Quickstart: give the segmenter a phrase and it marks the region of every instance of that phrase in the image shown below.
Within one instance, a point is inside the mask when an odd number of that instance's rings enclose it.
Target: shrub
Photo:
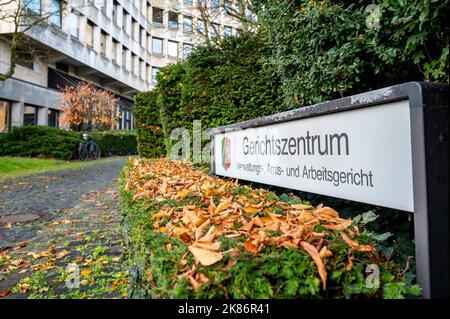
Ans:
[[[76,158],[77,156],[77,147],[82,140],[79,133],[67,131],[61,129],[44,126],[25,126],[21,127],[14,127],[11,132],[0,136],[0,155],[6,155],[30,157],[36,157],[53,158],[66,160]]]
[[[136,120],[136,129],[139,155],[142,157],[159,157],[164,155],[165,153],[163,137],[163,131],[160,124],[159,111],[156,100],[157,96],[154,91],[141,93],[135,96],[133,112]]]
[[[118,107],[118,98],[112,93],[106,90],[100,89],[89,83],[80,82],[76,87],[66,86],[61,93],[63,103],[60,107],[62,114],[60,121],[63,126],[72,130],[77,131],[95,129],[103,130],[112,128],[117,122],[119,118]]]
[[[411,283],[412,279],[404,274],[404,268],[375,251],[377,234],[366,230],[366,224],[374,213],[363,214],[364,223],[330,216],[338,213],[330,208],[323,208],[324,215],[317,215],[321,209],[309,206],[298,198],[294,198],[287,202],[267,190],[244,187],[236,183],[207,175],[188,164],[164,159],[153,160],[133,159],[125,167],[120,178],[119,185],[126,238],[129,249],[128,260],[132,280],[129,293],[131,297],[165,298],[401,298],[420,295],[420,287]],[[367,264],[377,264],[380,271],[380,287],[368,286],[364,275]],[[200,254],[194,258],[192,247],[203,247],[203,263]],[[323,252],[319,257],[311,258],[311,249]],[[298,209],[298,218],[286,217]],[[303,249],[305,242],[317,248]],[[329,217],[333,219],[333,228],[329,227]],[[345,228],[337,227],[336,220]],[[194,263],[197,257],[201,264]]]
[[[263,58],[265,67],[279,75],[282,82],[281,88],[285,104],[290,108],[296,108],[391,85],[412,81],[426,81],[449,82],[449,65],[449,46],[447,22],[448,1],[427,1],[419,0],[407,1],[385,0],[377,1],[377,9],[367,9],[374,1],[312,1],[308,0],[292,1],[277,1],[257,0],[260,9],[257,13],[260,26],[260,34],[266,45],[267,53]]]
[[[240,37],[230,37],[223,40],[217,45],[208,45],[198,48],[191,53],[188,59],[163,68],[158,74],[158,82],[157,86],[151,95],[141,94],[136,101],[147,101],[146,109],[149,113],[150,124],[163,125],[166,153],[168,153],[172,144],[170,137],[172,130],[179,127],[191,130],[193,125],[193,120],[200,120],[203,129],[232,123],[274,113],[282,110],[277,92],[277,78],[263,68],[259,60],[264,54],[264,48],[259,38],[247,34]],[[137,121],[146,122],[139,117],[148,116],[138,109],[135,113]],[[142,136],[138,129],[138,139]]]
[[[116,131],[113,130],[109,131],[91,131],[87,132],[94,140],[100,147],[101,155],[105,157],[119,155],[132,155],[137,154],[137,144],[136,133],[133,131]]]

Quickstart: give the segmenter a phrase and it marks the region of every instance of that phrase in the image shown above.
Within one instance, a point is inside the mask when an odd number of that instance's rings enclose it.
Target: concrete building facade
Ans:
[[[32,125],[36,124],[41,125],[58,126],[59,108],[61,104],[59,89],[65,85],[75,85],[80,81],[90,82],[99,87],[111,91],[119,97],[121,119],[117,125],[117,129],[133,129],[132,100],[136,93],[152,89],[156,83],[156,75],[160,68],[184,58],[189,54],[194,46],[204,42],[205,22],[197,7],[200,3],[213,13],[208,34],[213,37],[217,34],[229,35],[238,33],[240,25],[237,20],[227,15],[223,7],[228,1],[209,0],[67,0],[16,0],[24,1],[29,10],[43,14],[47,8],[60,8],[61,14],[52,15],[42,24],[34,26],[25,33],[29,45],[36,48],[40,54],[18,55],[14,76],[4,81],[0,81],[0,133],[9,131],[13,126]],[[10,57],[9,39],[14,31],[14,24],[6,21],[0,21],[0,71],[4,73],[8,68]],[[0,1],[0,10],[9,10],[1,2],[5,0]]]

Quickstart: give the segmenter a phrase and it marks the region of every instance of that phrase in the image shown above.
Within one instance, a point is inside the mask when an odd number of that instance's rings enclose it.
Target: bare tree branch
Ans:
[[[0,72],[0,81],[4,81],[13,76],[17,63],[18,53],[27,53],[33,56],[39,51],[31,45],[25,33],[34,28],[39,27],[45,28],[49,26],[49,19],[53,16],[58,15],[62,15],[66,7],[66,5],[62,0],[59,9],[54,11],[42,10],[41,1],[39,12],[34,12],[31,8],[32,0],[8,0],[4,1],[0,0],[0,20],[1,22],[13,25],[11,32],[6,36],[1,36],[9,45],[10,49],[10,53],[8,69],[4,73]]]

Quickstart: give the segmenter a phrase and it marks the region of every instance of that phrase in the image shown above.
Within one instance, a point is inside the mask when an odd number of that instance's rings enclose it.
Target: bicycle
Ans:
[[[83,139],[84,141],[80,144],[78,149],[79,157],[81,161],[90,160],[95,160],[100,158],[100,149],[97,143],[87,134],[83,134]]]

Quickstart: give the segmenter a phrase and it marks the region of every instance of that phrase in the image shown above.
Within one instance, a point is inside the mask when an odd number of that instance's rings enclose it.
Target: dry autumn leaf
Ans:
[[[158,212],[149,216],[154,224],[155,231],[166,231],[168,236],[181,238],[189,247],[189,251],[194,257],[196,261],[195,267],[186,271],[182,276],[190,281],[193,287],[199,287],[206,279],[201,277],[197,271],[199,267],[217,263],[228,251],[220,252],[220,245],[217,238],[234,238],[243,237],[243,249],[256,255],[263,251],[265,246],[270,245],[281,248],[302,249],[311,255],[318,268],[323,288],[326,288],[326,273],[324,262],[334,254],[327,248],[335,238],[329,236],[332,231],[342,235],[347,244],[354,250],[369,252],[374,248],[369,245],[361,245],[347,237],[344,232],[351,233],[351,237],[358,234],[358,230],[350,219],[342,219],[334,209],[320,205],[316,207],[305,204],[291,204],[277,200],[268,200],[269,192],[264,189],[255,189],[245,186],[240,186],[246,190],[246,195],[234,193],[238,181],[228,181],[208,175],[200,170],[193,169],[191,164],[167,159],[145,161],[132,159],[133,169],[127,177],[128,184],[136,198],[143,197],[162,205]],[[196,200],[189,198],[184,206],[164,205],[163,200],[185,198],[189,195],[199,197]],[[184,257],[180,259],[180,264],[187,267],[188,263]],[[148,173],[153,176],[150,182],[147,177]],[[320,231],[315,227],[320,225]]]
[[[329,207],[321,207],[323,208],[316,209],[313,213],[313,215],[317,217],[321,220],[325,220],[326,221],[339,218],[339,214],[333,209]]]
[[[344,221],[338,224],[328,224],[322,226],[326,229],[333,230],[342,230],[347,228],[352,225],[353,221],[350,219],[346,220],[344,220]]]
[[[84,269],[86,270],[83,270],[79,273],[82,275],[87,276],[91,274],[92,272],[92,270],[88,269]]]
[[[257,248],[256,245],[255,245],[251,242],[254,240],[249,239],[245,242],[244,243],[244,248],[248,251],[254,254],[258,253],[257,252]]]
[[[201,265],[206,266],[208,266],[214,264],[222,259],[222,253],[218,252],[215,252],[207,249],[201,248],[192,245],[188,247],[197,262],[198,261]]]
[[[253,204],[247,204],[246,206],[245,204],[244,211],[249,214],[253,214],[260,211],[261,209],[261,207]]]
[[[365,252],[375,251],[375,247],[371,245],[366,245],[360,244],[355,241],[351,240],[345,233],[341,233],[341,235],[345,242],[354,250]]]
[[[291,207],[296,210],[307,210],[312,208],[312,206],[311,205],[303,204],[291,204]]]
[[[304,241],[303,240],[300,244],[301,246],[313,259],[318,268],[319,275],[322,281],[323,290],[326,290],[326,284],[327,274],[326,269],[321,257],[320,257],[319,253],[315,247],[308,243]]]

